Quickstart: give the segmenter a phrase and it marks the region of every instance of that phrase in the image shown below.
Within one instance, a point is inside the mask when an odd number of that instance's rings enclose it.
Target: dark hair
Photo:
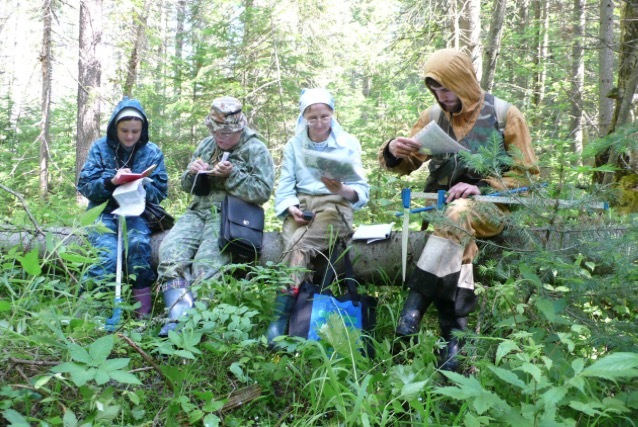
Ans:
[[[428,88],[433,89],[438,89],[444,87],[440,83],[430,77],[426,77],[425,79],[425,83]]]

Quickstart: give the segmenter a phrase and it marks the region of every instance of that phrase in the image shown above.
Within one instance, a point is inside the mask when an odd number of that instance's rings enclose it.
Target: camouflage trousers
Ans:
[[[475,239],[492,237],[500,233],[504,227],[504,216],[508,211],[504,205],[498,205],[491,203],[479,202],[463,198],[454,201],[448,205],[445,211],[446,221],[442,224],[434,227],[433,235],[446,239],[463,246],[462,263],[467,264],[472,262],[478,253],[478,248]]]
[[[162,291],[172,287],[187,287],[194,283],[212,278],[219,272],[220,268],[230,262],[229,255],[221,253],[218,244],[218,239],[220,227],[220,218],[219,209],[214,206],[204,209],[188,209],[178,220],[162,242],[159,249],[159,262],[158,269],[159,281],[162,285]]]
[[[289,266],[310,268],[310,263],[319,253],[328,249],[339,238],[346,239],[352,232],[353,210],[349,202],[341,196],[335,195],[328,195],[314,196],[302,194],[298,194],[301,210],[311,211],[315,214],[313,220],[307,225],[299,226],[291,216],[287,216],[283,226],[282,235],[285,245],[283,263]],[[312,273],[306,273],[299,271],[292,274],[293,284],[298,285],[305,279],[312,279]]]

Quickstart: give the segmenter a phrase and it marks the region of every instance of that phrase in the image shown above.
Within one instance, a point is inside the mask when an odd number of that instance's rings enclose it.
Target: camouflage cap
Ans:
[[[247,123],[246,117],[242,111],[242,105],[240,101],[233,97],[226,96],[217,98],[213,101],[209,115],[205,118],[205,123],[211,133],[219,131],[237,132],[243,130]]]

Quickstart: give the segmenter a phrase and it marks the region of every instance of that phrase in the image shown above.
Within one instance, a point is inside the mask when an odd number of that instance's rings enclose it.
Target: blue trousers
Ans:
[[[126,217],[126,233],[122,236],[123,258],[122,265],[127,275],[134,275],[135,279],[132,283],[133,288],[140,289],[150,287],[156,279],[156,275],[151,266],[151,247],[150,243],[151,231],[143,217]],[[108,213],[103,213],[99,219],[112,233],[101,233],[94,231],[89,234],[89,240],[94,247],[98,248],[100,254],[98,263],[94,264],[87,272],[87,276],[97,281],[102,281],[109,276],[115,277],[117,262],[117,240],[118,216]],[[126,256],[126,241],[128,241],[128,256]]]

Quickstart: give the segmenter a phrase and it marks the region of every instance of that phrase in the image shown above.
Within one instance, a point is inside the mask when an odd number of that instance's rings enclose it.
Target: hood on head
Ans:
[[[147,116],[140,102],[135,99],[129,99],[128,97],[124,97],[115,108],[109,120],[107,127],[107,137],[108,143],[116,147],[119,143],[117,135],[116,119],[120,112],[126,108],[132,108],[138,111],[142,117],[143,121],[142,132],[137,145],[144,145],[149,141],[148,130],[149,125]]]
[[[443,86],[452,91],[460,98],[462,105],[462,109],[459,114],[474,110],[481,97],[482,92],[470,57],[464,52],[454,49],[441,49],[433,53],[425,64],[424,71],[424,78],[432,78]],[[437,100],[436,95],[428,88]]]

